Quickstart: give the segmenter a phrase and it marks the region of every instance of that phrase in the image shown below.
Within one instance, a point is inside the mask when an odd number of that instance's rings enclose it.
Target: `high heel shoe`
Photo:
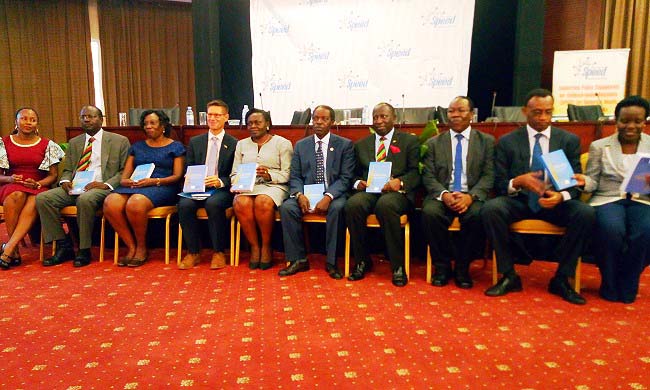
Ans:
[[[22,260],[19,254],[19,256],[12,256],[7,254],[5,257],[8,258],[8,262],[4,260],[0,260],[1,261],[10,266],[17,266],[21,265],[22,261]],[[4,254],[5,246],[6,248],[6,243],[3,243],[0,247],[0,254]],[[4,264],[0,263],[0,267],[4,269],[9,269],[4,267]]]
[[[260,270],[267,270],[273,267],[273,263],[271,260],[267,262],[263,261],[260,262],[259,265]]]
[[[0,268],[4,270],[6,270],[10,269],[11,264],[11,260],[9,256],[3,253],[1,254],[0,255]]]

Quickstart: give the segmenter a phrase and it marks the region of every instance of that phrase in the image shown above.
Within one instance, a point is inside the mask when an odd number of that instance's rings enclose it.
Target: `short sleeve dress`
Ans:
[[[142,164],[155,163],[155,168],[151,176],[153,178],[163,178],[172,175],[174,160],[177,157],[184,156],[186,152],[184,145],[178,141],[174,141],[168,145],[160,147],[151,147],[144,141],[140,141],[133,144],[129,150],[129,154],[134,156],[134,167]],[[140,188],[118,187],[113,192],[124,194],[141,194],[150,199],[155,207],[174,205],[178,201],[179,183],[175,183],[170,185],[153,186]]]
[[[51,166],[59,163],[65,154],[60,147],[55,143],[45,138],[41,138],[33,144],[27,145],[23,145],[15,143],[11,134],[0,138],[0,168],[5,170],[5,175],[12,175],[17,174],[22,175],[24,179],[31,178],[38,181],[46,177]],[[42,187],[38,189],[27,188],[21,184],[15,183],[8,183],[0,186],[0,204],[4,202],[7,196],[16,191],[19,191],[34,195],[48,190],[48,187]]]

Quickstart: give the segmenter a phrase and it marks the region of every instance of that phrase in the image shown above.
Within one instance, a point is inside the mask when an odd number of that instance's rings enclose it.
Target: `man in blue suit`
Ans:
[[[310,269],[303,239],[302,216],[308,213],[326,214],[326,246],[327,254],[326,271],[333,279],[341,279],[342,275],[336,265],[337,247],[343,228],[344,219],[342,215],[347,197],[347,193],[354,175],[355,163],[354,147],[350,140],[330,133],[330,128],[334,122],[335,112],[330,106],[320,105],[314,109],[312,118],[314,134],[297,142],[295,146],[291,164],[290,183],[290,196],[280,207],[286,260],[290,262],[289,266],[279,271],[279,276],[290,276]],[[305,185],[324,183],[325,191],[320,199],[313,205],[304,194]]]
[[[234,159],[234,155],[237,139],[225,132],[224,127],[229,117],[229,107],[223,100],[214,100],[207,103],[208,132],[191,138],[188,145],[186,162],[187,166],[204,164],[208,166],[208,172],[205,181],[206,191],[213,191],[212,195],[204,200],[195,200],[181,197],[178,204],[179,222],[184,232],[183,237],[189,251],[178,267],[183,270],[192,268],[200,262],[200,240],[201,232],[197,223],[196,212],[198,208],[205,207],[208,217],[208,231],[210,236],[213,252],[210,269],[219,269],[226,266],[224,250],[227,242],[227,222],[225,212],[227,208],[232,206],[233,197],[230,191],[230,175]]]
[[[521,127],[500,138],[496,146],[495,165],[495,190],[499,196],[486,202],[480,213],[486,233],[496,252],[498,271],[504,275],[498,283],[485,291],[487,296],[501,296],[510,292],[522,290],[521,280],[514,270],[516,242],[509,230],[509,224],[524,219],[540,219],[567,228],[555,251],[555,255],[559,262],[558,268],[548,287],[550,292],[573,304],[585,304],[586,300],[569,286],[568,278],[574,275],[577,262],[595,223],[594,209],[579,200],[579,192],[575,187],[559,192],[549,186],[541,160],[541,154],[563,149],[575,173],[580,173],[580,141],[577,136],[564,130],[551,126],[554,100],[549,90],[535,89],[527,94],[523,111],[527,118],[527,126]]]

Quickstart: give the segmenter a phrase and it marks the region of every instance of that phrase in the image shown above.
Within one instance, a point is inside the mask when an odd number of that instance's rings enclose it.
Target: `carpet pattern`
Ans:
[[[0,389],[313,388],[420,388],[609,389],[645,389],[650,387],[650,274],[644,273],[637,303],[629,305],[606,302],[597,297],[599,274],[593,265],[584,265],[583,283],[587,306],[573,306],[545,291],[556,265],[540,261],[519,268],[525,291],[493,299],[482,295],[491,282],[490,272],[477,260],[470,269],[476,286],[467,292],[452,285],[439,289],[424,283],[425,265],[413,259],[410,284],[402,289],[391,286],[389,263],[376,261],[376,268],[362,282],[334,281],[324,272],[324,256],[312,256],[312,270],[285,278],[277,277],[282,254],[276,254],[276,267],[266,271],[247,269],[247,254],[242,254],[242,265],[210,272],[208,252],[203,253],[203,262],[194,270],[182,271],[164,264],[162,250],[155,250],[146,265],[136,269],[114,267],[108,260],[75,270],[70,262],[46,269],[37,262],[37,249],[22,249],[25,265],[0,273]]]

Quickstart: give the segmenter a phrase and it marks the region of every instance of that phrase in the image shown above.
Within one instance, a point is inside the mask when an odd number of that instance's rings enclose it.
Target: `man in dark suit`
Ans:
[[[487,296],[501,296],[509,292],[522,290],[521,281],[514,268],[516,242],[509,230],[509,224],[524,219],[541,219],[560,226],[566,227],[566,231],[555,251],[555,257],[560,260],[556,273],[549,283],[548,291],[573,304],[585,304],[586,300],[569,286],[568,278],[574,275],[578,257],[582,252],[595,221],[595,214],[593,208],[579,201],[579,191],[574,187],[559,193],[548,186],[540,155],[562,148],[576,173],[580,173],[580,141],[577,136],[561,129],[551,126],[554,99],[549,90],[535,89],[527,95],[523,111],[527,118],[527,126],[519,128],[500,138],[496,146],[495,165],[495,187],[498,197],[487,202],[480,212],[486,233],[496,252],[498,269],[503,276],[497,284],[486,290]]]
[[[73,266],[78,267],[88,265],[91,260],[92,233],[97,210],[102,208],[104,199],[112,190],[119,185],[130,145],[127,137],[102,130],[103,114],[99,108],[90,105],[82,108],[80,113],[81,127],[86,132],[71,139],[66,154],[63,173],[59,182],[60,186],[37,195],[36,204],[40,217],[45,242],[56,240],[57,248],[55,255],[42,261],[44,266],[56,265],[74,259]],[[67,206],[77,206],[77,221],[79,228],[79,249],[76,256],[71,242],[66,236],[61,224],[60,210]],[[69,192],[72,188],[72,181],[76,173],[85,170],[94,172],[94,180],[85,186],[85,192],[79,195],[70,195]]]
[[[337,247],[344,227],[342,214],[354,171],[355,162],[353,145],[350,140],[330,133],[330,128],[334,121],[334,111],[330,106],[321,105],[315,108],[312,119],[314,134],[297,142],[295,146],[291,164],[290,187],[290,198],[286,199],[280,207],[285,253],[289,266],[279,271],[279,276],[288,276],[300,272],[310,270],[303,241],[302,216],[308,213],[326,214],[326,249],[327,253],[326,270],[330,277],[341,280],[342,276],[336,265]],[[323,183],[325,191],[315,204],[311,204],[309,199],[304,195],[305,185],[318,184]]]
[[[225,211],[232,206],[233,197],[230,191],[230,175],[232,168],[237,139],[225,132],[224,127],[229,117],[229,107],[223,100],[214,100],[207,103],[207,116],[209,131],[205,134],[195,136],[190,139],[187,149],[186,166],[206,164],[208,172],[205,181],[206,191],[214,192],[205,200],[197,200],[181,197],[178,204],[179,222],[183,231],[183,238],[189,250],[178,267],[183,270],[192,268],[200,262],[200,253],[201,245],[200,241],[201,231],[197,222],[196,212],[200,207],[205,207],[208,217],[208,230],[210,237],[213,251],[210,268],[219,269],[227,266],[224,251],[227,240],[227,223]]]
[[[393,126],[396,119],[395,109],[389,103],[378,103],[373,110],[373,128],[375,133],[355,143],[356,159],[356,178],[353,185],[356,192],[348,201],[345,208],[346,221],[351,237],[352,249],[357,263],[348,279],[352,281],[363,279],[365,275],[373,266],[369,256],[366,220],[369,214],[376,214],[382,228],[389,259],[392,267],[392,283],[400,288],[408,283],[404,268],[404,240],[400,225],[400,216],[412,210],[415,196],[414,192],[419,185],[421,179],[418,171],[419,145],[417,138],[410,134],[396,131]],[[392,162],[391,178],[383,188],[380,194],[366,192],[369,164],[375,161]]]
[[[461,229],[459,233],[456,258],[454,270],[455,283],[460,288],[471,288],[473,283],[469,274],[469,265],[477,249],[484,246],[484,235],[479,213],[481,208],[494,184],[494,137],[471,128],[470,123],[472,119],[474,105],[470,98],[460,95],[451,101],[447,110],[449,121],[450,131],[438,135],[427,142],[428,149],[424,161],[422,180],[427,192],[422,211],[425,234],[435,268],[432,284],[439,287],[445,286],[451,277],[451,241],[447,230],[455,217],[459,218]]]

